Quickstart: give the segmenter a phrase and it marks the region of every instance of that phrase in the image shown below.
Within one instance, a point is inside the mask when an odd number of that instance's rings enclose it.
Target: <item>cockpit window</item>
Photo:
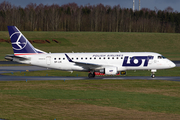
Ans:
[[[163,60],[164,59],[167,57],[162,56]]]
[[[163,56],[158,56],[158,59],[165,59],[165,57]]]

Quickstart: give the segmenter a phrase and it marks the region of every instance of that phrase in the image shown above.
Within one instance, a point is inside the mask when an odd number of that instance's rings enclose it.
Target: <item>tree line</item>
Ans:
[[[122,8],[118,5],[112,7],[107,5],[100,4],[96,5],[90,5],[88,4],[84,6],[79,6],[75,3],[71,3],[63,5],[59,5],[55,4],[51,5],[47,5],[39,4],[39,5],[32,3],[28,4],[26,7],[16,6],[6,1],[0,3],[0,30],[3,31],[7,30],[7,26],[13,25],[17,26],[20,30],[29,31],[91,31],[114,32],[150,32],[173,33],[180,33],[180,12],[174,12],[172,7],[167,7],[164,11],[156,9],[152,10],[145,8],[143,8],[139,11],[132,12],[134,11],[132,9]]]

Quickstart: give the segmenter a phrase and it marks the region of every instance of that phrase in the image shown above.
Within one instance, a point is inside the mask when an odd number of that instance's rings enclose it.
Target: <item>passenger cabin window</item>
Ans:
[[[56,60],[56,58],[53,59]]]
[[[65,60],[65,58],[62,59]]]
[[[61,60],[61,58],[58,59]]]

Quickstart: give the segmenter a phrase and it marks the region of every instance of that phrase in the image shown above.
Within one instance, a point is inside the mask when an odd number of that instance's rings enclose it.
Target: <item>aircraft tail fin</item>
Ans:
[[[40,50],[33,47],[33,46],[26,38],[19,30],[16,26],[8,26],[9,35],[11,40],[12,47],[14,52],[14,55],[29,55],[43,53],[47,53],[45,52]]]

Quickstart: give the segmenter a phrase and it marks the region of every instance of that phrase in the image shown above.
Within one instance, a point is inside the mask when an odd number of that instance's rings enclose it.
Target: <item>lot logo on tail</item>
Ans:
[[[25,38],[24,40],[22,33],[18,32],[16,32],[14,33],[10,36],[12,44],[13,49],[16,50],[22,50],[27,44],[27,42]]]

